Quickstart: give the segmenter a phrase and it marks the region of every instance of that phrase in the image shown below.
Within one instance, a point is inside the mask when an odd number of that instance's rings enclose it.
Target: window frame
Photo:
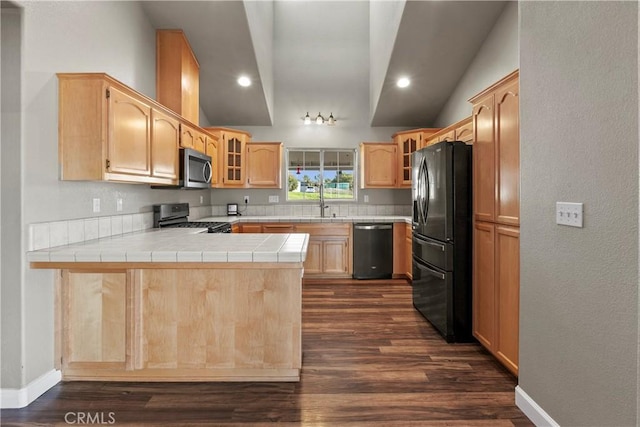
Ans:
[[[358,149],[354,148],[333,148],[327,147],[323,148],[313,147],[285,147],[285,162],[284,167],[285,177],[284,181],[285,191],[285,201],[295,203],[318,203],[318,200],[310,199],[293,200],[289,199],[289,193],[288,184],[290,151],[315,152],[319,152],[320,156],[320,168],[319,173],[322,181],[324,179],[324,173],[325,167],[324,163],[325,159],[324,153],[328,151],[337,152],[349,152],[353,154],[353,198],[335,198],[325,199],[325,202],[354,203],[358,201],[358,159]]]

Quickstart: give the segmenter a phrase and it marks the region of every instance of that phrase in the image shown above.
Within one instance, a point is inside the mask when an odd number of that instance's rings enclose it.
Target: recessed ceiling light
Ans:
[[[401,88],[405,88],[409,86],[410,85],[410,81],[409,78],[405,77],[404,77],[397,79],[397,86]]]
[[[240,76],[237,81],[238,84],[243,87],[247,87],[251,85],[251,80],[249,77],[245,76]]]

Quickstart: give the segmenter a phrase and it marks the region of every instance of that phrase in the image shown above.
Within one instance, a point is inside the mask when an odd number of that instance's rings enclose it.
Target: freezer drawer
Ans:
[[[453,271],[453,265],[454,245],[451,243],[446,243],[431,239],[420,235],[414,232],[412,240],[412,251],[413,255],[429,264],[433,265],[442,270],[449,271]]]
[[[369,223],[356,223],[353,227],[353,278],[358,279],[386,279],[392,277],[393,269],[393,224]]]
[[[446,272],[426,263],[414,256],[413,261],[413,279],[412,283],[413,305],[436,329],[448,342],[464,342],[472,340],[471,331],[471,315],[470,298],[466,291],[468,284],[456,282],[456,278],[453,272]]]

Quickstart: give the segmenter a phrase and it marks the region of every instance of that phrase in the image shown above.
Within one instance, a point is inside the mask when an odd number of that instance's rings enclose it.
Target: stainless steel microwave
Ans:
[[[192,149],[184,148],[179,148],[179,176],[178,185],[152,185],[151,188],[158,189],[203,189],[210,188],[213,171],[213,167],[211,161],[211,157]]]
[[[211,157],[192,149],[184,148],[180,150],[180,165],[179,186],[183,188],[210,188],[213,170],[212,168]]]

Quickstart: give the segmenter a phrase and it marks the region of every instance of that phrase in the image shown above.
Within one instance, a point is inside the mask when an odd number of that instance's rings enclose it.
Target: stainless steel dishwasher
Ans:
[[[355,223],[353,229],[353,278],[358,279],[387,279],[392,277],[393,269],[393,225],[386,223]]]

